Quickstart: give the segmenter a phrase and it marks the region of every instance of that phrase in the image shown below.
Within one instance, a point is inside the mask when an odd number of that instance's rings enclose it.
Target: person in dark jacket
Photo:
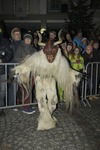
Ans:
[[[6,93],[5,94],[6,90],[6,86],[5,82],[3,82],[5,79],[5,65],[3,65],[3,63],[7,63],[10,62],[13,57],[14,54],[10,46],[10,42],[5,38],[2,37],[2,35],[0,35],[0,107],[4,106],[4,100]],[[0,109],[0,114],[2,115],[4,113],[3,109]]]
[[[94,63],[93,68],[93,83],[94,87],[93,94],[95,94],[95,95],[99,93],[100,78],[100,55],[99,42],[98,40],[95,40],[93,44],[93,62],[95,62],[98,63],[98,66]],[[99,97],[95,96],[94,99],[99,99]],[[97,89],[97,93],[96,91]]]
[[[24,40],[18,48],[16,52],[15,53],[15,59],[14,57],[15,61],[15,62],[19,63],[25,59],[26,56],[27,58],[27,56],[32,54],[37,51],[36,50],[32,45],[32,42],[33,38],[31,34],[25,34],[23,37]]]
[[[15,54],[15,58],[14,58],[16,62],[17,63],[21,63],[21,60],[22,62],[25,58],[26,57],[27,57],[35,53],[36,52],[37,52],[35,48],[32,46],[32,42],[33,38],[31,34],[28,33],[24,35],[23,38],[24,41],[23,41],[17,50]],[[29,104],[28,106],[24,106],[22,107],[23,113],[29,114],[33,114],[35,111]],[[17,94],[17,104],[20,103],[18,104],[22,103],[22,86],[21,88],[19,84]],[[28,97],[25,101],[24,103],[27,104],[31,103],[30,102],[30,97]],[[24,91],[24,99],[26,94]]]
[[[15,58],[14,60],[16,53],[16,52],[18,48],[21,44],[22,43],[21,34],[21,30],[18,28],[14,28],[13,30],[12,28],[11,35],[11,39],[12,37],[11,42],[11,47],[14,53],[14,56],[12,60],[10,61],[13,63],[15,63]]]
[[[11,63],[13,63],[13,65],[9,66],[9,73],[10,71],[14,66],[16,64],[14,64],[15,62],[15,58],[16,52],[18,48],[21,44],[22,43],[21,34],[21,30],[18,28],[13,28],[11,32],[11,45],[10,45],[13,51],[14,55],[14,56],[10,62]],[[13,106],[16,102],[15,94],[14,93],[16,92],[16,88],[14,87],[18,87],[13,83],[9,83],[8,86],[9,87],[8,90],[8,104],[9,106]],[[15,110],[17,109],[12,109]],[[10,94],[11,93],[13,94]]]
[[[89,76],[87,79],[87,93],[90,94],[91,88],[91,86],[93,91],[93,87],[91,85],[91,65],[87,66],[89,67],[86,66],[89,64],[87,63],[93,62],[93,47],[91,45],[87,45],[86,48],[86,50],[84,54],[82,55],[84,59],[84,61],[85,69],[87,67],[87,73]],[[90,100],[92,100],[92,97],[89,97]],[[93,83],[92,84],[93,86]]]
[[[41,49],[41,46],[38,45],[38,41],[39,41],[38,37],[34,37],[33,42],[34,43],[32,43],[34,48],[38,51],[42,50]]]

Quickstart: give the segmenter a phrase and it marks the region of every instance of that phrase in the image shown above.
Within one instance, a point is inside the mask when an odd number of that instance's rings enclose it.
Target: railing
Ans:
[[[21,98],[22,100],[20,104],[18,104],[16,100],[17,94],[16,94],[18,89],[18,85],[17,80],[16,80],[9,82],[10,74],[10,70],[16,66],[18,64],[14,63],[2,63],[4,64],[0,64],[0,66],[3,66],[4,68],[4,74],[0,74],[0,98],[3,94],[4,96],[4,105],[1,105],[1,102],[0,105],[0,109],[7,108],[19,107],[21,106],[32,105],[37,104],[37,102],[33,100],[32,91],[32,84],[30,84],[30,93],[29,97],[30,101],[29,103],[25,104],[24,96],[25,94],[23,88],[22,91],[22,98]],[[82,81],[81,90],[82,88],[81,96],[81,100],[85,107],[86,106],[88,105],[90,108],[91,106],[89,99],[90,96],[100,96],[98,81],[98,79],[100,83],[100,62],[95,62],[93,63],[88,63],[85,69],[83,70],[87,73],[85,74],[89,74],[89,75],[85,81]],[[2,91],[2,86],[5,86],[4,91]],[[4,77],[4,78],[2,81],[1,76],[3,75]],[[30,81],[32,79],[31,77]],[[11,102],[12,100],[12,104]]]
[[[30,92],[29,99],[30,99],[29,103],[25,104],[25,92],[23,88],[21,88],[22,98],[21,96],[21,101],[18,105],[17,99],[16,101],[17,97],[17,93],[19,85],[18,86],[17,80],[11,80],[10,82],[11,74],[11,69],[15,67],[18,64],[14,63],[2,63],[4,64],[0,64],[0,66],[3,66],[4,68],[4,74],[1,74],[0,77],[0,85],[1,83],[0,90],[0,98],[1,96],[4,100],[4,104],[3,106],[0,102],[0,109],[6,108],[10,108],[24,106],[30,105],[37,104],[37,103],[33,101],[32,92],[32,91]],[[4,76],[3,81],[1,77],[1,76]],[[30,90],[32,86],[30,83]],[[3,90],[4,89],[3,91],[2,89],[3,85],[4,86]]]
[[[82,101],[85,107],[88,103],[88,106],[91,107],[91,105],[89,99],[89,98],[93,96],[98,96],[99,98],[100,94],[100,88],[99,90],[100,84],[100,62],[91,62],[87,64],[85,69],[84,70],[88,76],[86,80],[82,82]]]

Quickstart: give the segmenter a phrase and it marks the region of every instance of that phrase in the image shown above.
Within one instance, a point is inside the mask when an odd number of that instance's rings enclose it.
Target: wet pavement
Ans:
[[[77,110],[76,108],[72,116],[70,114],[66,112],[65,105],[63,104],[58,107],[54,113],[57,119],[58,119],[57,126],[56,128],[44,131],[37,131],[37,119],[39,115],[39,113],[37,107],[36,108],[36,113],[32,114],[33,115],[28,115],[21,112],[20,111],[16,112],[11,109],[6,109],[5,111],[6,115],[1,117],[0,115],[0,150],[100,150],[100,100],[95,100],[91,102],[91,108],[87,106],[88,107],[84,107],[82,104]]]

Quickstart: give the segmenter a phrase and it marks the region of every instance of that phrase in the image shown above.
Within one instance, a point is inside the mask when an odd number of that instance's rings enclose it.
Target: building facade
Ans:
[[[35,30],[43,28],[48,29],[58,29],[58,30],[62,28],[64,24],[64,21],[67,17],[67,13],[70,9],[71,11],[71,0],[8,0],[0,0],[0,18],[4,20],[8,28],[18,27],[23,28],[23,27],[28,29]],[[97,25],[100,25],[100,0],[97,0],[98,3],[96,11],[94,16],[94,20]],[[90,0],[87,1],[90,2]]]

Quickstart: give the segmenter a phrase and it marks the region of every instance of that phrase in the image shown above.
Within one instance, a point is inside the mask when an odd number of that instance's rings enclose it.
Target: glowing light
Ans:
[[[41,28],[40,32],[42,35],[45,30],[46,32],[46,29],[45,28]]]

